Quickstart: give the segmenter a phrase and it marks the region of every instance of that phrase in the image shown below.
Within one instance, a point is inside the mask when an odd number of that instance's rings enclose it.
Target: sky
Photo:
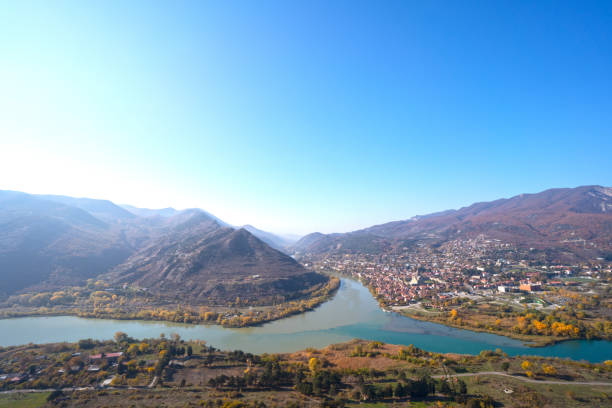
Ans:
[[[354,0],[314,1],[25,1],[3,2],[0,7],[0,189],[107,199],[143,207],[203,208],[233,225],[249,224],[278,233],[343,232],[413,216],[549,188],[612,183],[612,1],[362,1]]]

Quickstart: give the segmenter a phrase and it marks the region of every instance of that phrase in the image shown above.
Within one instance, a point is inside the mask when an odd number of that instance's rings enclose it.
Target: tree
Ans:
[[[545,364],[542,364],[542,370],[544,374],[549,375],[556,375],[557,373],[557,372],[554,366]]]
[[[94,346],[95,348],[95,341],[91,339],[83,339],[78,341],[78,349],[84,349],[82,350],[92,349]]]
[[[309,361],[309,368],[313,374],[317,372],[320,368],[321,367],[321,363],[320,360],[314,357],[312,357]]]
[[[53,390],[47,397],[47,401],[50,402],[55,400],[59,398],[64,396],[63,392],[60,390]]]
[[[531,362],[527,360],[524,360],[521,365],[522,369],[526,371],[530,369],[532,366]]]
[[[434,381],[430,377],[426,375],[415,381],[412,381],[410,385],[410,393],[412,397],[422,398],[425,397],[431,393],[435,392],[435,385]]]
[[[403,386],[401,382],[399,382],[395,384],[393,390],[393,396],[396,398],[401,398],[405,396],[406,396],[406,390],[404,386]]]
[[[114,338],[114,339],[116,343],[120,343],[128,340],[128,337],[126,333],[119,331],[115,333]]]
[[[505,361],[503,362],[502,362],[501,366],[502,370],[506,371],[507,372],[510,366],[510,363],[506,361]]]
[[[376,395],[374,386],[369,384],[365,384],[362,386],[361,395],[363,400],[369,400],[374,399]]]
[[[444,395],[451,395],[452,393],[452,391],[447,381],[443,379],[439,381],[439,392]]]
[[[298,382],[296,385],[296,390],[301,393],[305,395],[312,395],[313,393],[313,387],[311,383],[309,382]]]
[[[139,352],[139,346],[136,344],[132,344],[128,347],[127,352],[128,354],[132,356],[137,355]]]
[[[466,395],[467,393],[467,386],[465,382],[463,380],[459,379],[457,381],[457,392],[462,395]]]
[[[84,365],[84,364],[80,357],[76,356],[71,358],[70,359],[68,362],[68,367],[76,366],[81,367]]]

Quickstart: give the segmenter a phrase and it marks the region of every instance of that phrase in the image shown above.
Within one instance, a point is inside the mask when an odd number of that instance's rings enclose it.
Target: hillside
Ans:
[[[584,186],[575,188],[552,189],[534,194],[522,194],[511,198],[474,204],[463,208],[384,224],[345,234],[310,234],[298,241],[291,249],[296,254],[336,252],[376,252],[401,244],[406,246],[406,241],[417,240],[439,243],[454,239],[470,238],[480,234],[514,244],[521,247],[557,250],[570,253],[578,257],[591,257],[603,255],[612,252],[612,188],[597,186]]]
[[[102,200],[86,198],[75,198],[67,196],[57,195],[36,195],[36,197],[46,200],[60,203],[81,209],[87,212],[93,216],[102,220],[111,221],[118,221],[136,219],[135,215],[123,208],[115,204],[108,200]]]
[[[0,191],[0,275],[3,281],[0,291],[6,294],[44,283],[59,285],[79,283],[97,275],[120,263],[130,255],[133,249],[118,229],[80,208],[23,193],[10,191]]]
[[[132,256],[124,263],[103,277],[113,285],[130,284],[147,290],[163,297],[187,299],[212,304],[223,304],[238,297],[249,300],[254,303],[267,303],[276,300],[296,298],[312,290],[314,286],[327,282],[324,276],[308,271],[290,257],[272,248],[244,229],[235,230],[231,228],[215,226],[211,224],[209,230],[201,229],[198,234],[188,233],[179,229],[142,249]]]
[[[61,196],[43,196],[11,191],[0,191],[0,277],[3,281],[0,291],[0,300],[16,293],[55,290],[63,287],[83,285],[89,279],[107,278],[113,283],[127,283],[147,288],[159,295],[181,300],[193,300],[201,303],[226,301],[241,296],[261,303],[300,297],[328,280],[323,276],[307,271],[291,258],[272,248],[243,229],[235,230],[216,217],[200,209],[176,210],[146,210],[130,208],[146,216],[138,215],[109,201]]]

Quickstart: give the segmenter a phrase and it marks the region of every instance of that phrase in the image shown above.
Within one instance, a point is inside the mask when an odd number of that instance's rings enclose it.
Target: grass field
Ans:
[[[45,404],[47,397],[50,393],[45,392],[43,393],[31,393],[23,394],[25,393],[15,394],[0,394],[0,408],[37,408]]]

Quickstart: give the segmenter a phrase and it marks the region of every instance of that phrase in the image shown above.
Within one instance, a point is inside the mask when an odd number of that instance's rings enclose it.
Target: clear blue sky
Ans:
[[[589,184],[612,185],[612,1],[258,1],[73,1],[6,1],[0,7],[0,188],[101,198],[148,207],[201,207],[234,224],[248,223],[277,232],[347,231],[375,224],[527,192]]]

